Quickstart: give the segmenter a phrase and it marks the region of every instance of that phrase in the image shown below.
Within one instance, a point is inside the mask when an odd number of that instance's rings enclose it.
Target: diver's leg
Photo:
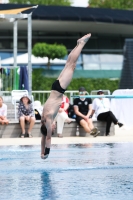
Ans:
[[[72,79],[73,75],[77,60],[84,46],[88,40],[91,36],[91,34],[88,34],[86,35],[77,41],[77,46],[73,49],[69,55],[65,66],[58,78],[59,81],[62,88],[65,89],[67,88],[70,83]]]

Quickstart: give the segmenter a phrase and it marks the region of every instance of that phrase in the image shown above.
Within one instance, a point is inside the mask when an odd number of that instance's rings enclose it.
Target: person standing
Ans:
[[[91,113],[92,113],[92,102],[91,98],[85,98],[79,97],[81,98],[76,98],[74,101],[74,109],[76,116],[76,121],[79,125],[83,127],[86,133],[90,133],[89,134],[94,136],[95,138],[99,133],[100,135],[100,131],[98,131],[98,129],[93,125]],[[79,90],[79,95],[82,96],[86,95],[86,93],[87,93],[85,88],[84,87],[80,87]]]

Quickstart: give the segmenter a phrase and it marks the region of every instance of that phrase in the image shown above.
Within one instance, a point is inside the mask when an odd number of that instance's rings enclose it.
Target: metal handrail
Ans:
[[[44,104],[50,94],[51,90],[43,90],[37,91],[39,90],[33,90],[32,93],[33,98],[34,96],[34,100],[38,100],[41,101],[42,104]],[[11,97],[12,91],[0,91],[0,95],[3,96],[4,102],[7,103],[5,102],[11,103]],[[73,98],[70,96],[76,95],[78,94],[78,90],[67,90],[65,93],[68,97],[70,99],[70,103],[73,104]]]
[[[42,104],[45,102],[49,95],[51,91],[52,90],[46,90],[48,91],[44,90],[45,91],[41,90],[43,91],[32,91],[32,95],[34,96],[34,100],[37,100],[41,101]],[[76,95],[78,92],[78,90],[68,90],[64,93],[67,95],[70,95],[68,96],[70,100],[70,103],[73,104],[73,98],[71,96]],[[44,96],[45,94],[48,96]],[[43,96],[40,95],[42,94]],[[37,99],[36,98],[37,95]]]

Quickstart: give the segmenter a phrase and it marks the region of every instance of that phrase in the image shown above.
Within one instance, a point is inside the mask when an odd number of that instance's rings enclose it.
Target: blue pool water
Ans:
[[[40,146],[18,146],[0,147],[0,200],[92,200],[133,200],[133,143],[115,143],[113,144],[95,144],[73,145],[53,145],[51,149],[51,154],[47,160],[40,159]]]

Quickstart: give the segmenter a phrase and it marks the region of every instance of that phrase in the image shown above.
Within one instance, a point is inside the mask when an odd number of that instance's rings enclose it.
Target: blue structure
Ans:
[[[120,84],[119,88],[122,89],[133,89],[133,39],[127,39],[125,40],[124,53],[123,68],[122,70]]]
[[[23,89],[29,91],[28,78],[28,72],[26,66],[22,66],[24,67],[20,67],[20,74],[19,85],[19,89]]]

